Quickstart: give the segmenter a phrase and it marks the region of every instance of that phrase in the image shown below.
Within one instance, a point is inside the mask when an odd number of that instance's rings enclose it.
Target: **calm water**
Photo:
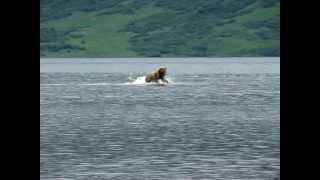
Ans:
[[[40,107],[41,129],[40,169],[41,179],[117,179],[121,180],[132,179],[213,179],[217,180],[256,179],[267,180],[280,178],[280,85],[279,58],[231,58],[213,59],[189,58],[187,59],[41,59]],[[170,84],[166,86],[147,85],[141,82],[142,76],[160,65],[168,67]]]

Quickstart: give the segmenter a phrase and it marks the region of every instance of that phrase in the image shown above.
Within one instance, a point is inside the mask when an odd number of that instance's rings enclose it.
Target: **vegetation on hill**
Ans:
[[[195,1],[185,0],[68,0],[41,0],[40,33],[41,57],[184,57],[189,56],[193,57],[242,56],[280,56],[280,0],[199,0]]]

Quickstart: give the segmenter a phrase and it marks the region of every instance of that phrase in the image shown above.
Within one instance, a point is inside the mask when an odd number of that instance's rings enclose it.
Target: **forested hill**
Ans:
[[[210,57],[241,56],[280,56],[280,0],[41,0],[40,35],[41,57]]]

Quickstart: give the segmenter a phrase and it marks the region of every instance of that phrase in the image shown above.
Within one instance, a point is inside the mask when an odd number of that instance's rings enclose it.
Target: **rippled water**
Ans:
[[[262,60],[248,59],[235,60],[225,59],[198,59],[190,61],[175,59],[140,59],[135,63],[135,59],[128,59],[117,63],[114,59],[94,60],[90,59],[83,60],[41,60],[40,108],[41,126],[40,173],[42,179],[180,179],[264,179],[279,179],[280,169],[280,84],[279,59],[266,59]],[[168,66],[170,83],[167,87],[132,83],[147,72],[160,65]]]

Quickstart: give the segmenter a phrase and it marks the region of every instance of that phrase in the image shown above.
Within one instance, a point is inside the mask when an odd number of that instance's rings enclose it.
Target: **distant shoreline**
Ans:
[[[239,57],[235,57],[229,56],[231,57],[40,57],[40,59],[228,59],[232,58],[243,59],[262,59],[279,58],[280,60],[280,56],[266,57],[267,56],[249,57],[242,57],[244,56]]]

